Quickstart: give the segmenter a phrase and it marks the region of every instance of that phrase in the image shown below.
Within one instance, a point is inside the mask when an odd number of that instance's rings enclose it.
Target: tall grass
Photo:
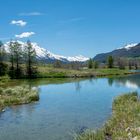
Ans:
[[[37,77],[40,78],[71,78],[80,77],[78,78],[87,77],[91,77],[98,76],[96,77],[109,76],[120,76],[118,75],[122,76],[128,74],[134,74],[134,72],[130,72],[128,69],[122,70],[121,70],[117,68],[108,69],[110,68],[91,69],[82,69],[76,70],[72,69],[56,68],[45,66],[46,67],[41,66],[39,67],[38,68],[38,73]]]
[[[123,95],[115,99],[114,103],[113,104],[113,115],[111,119],[108,122],[105,127],[105,132],[112,136],[112,139],[122,139],[127,140],[132,139],[136,137],[137,137],[138,140],[140,140],[140,102],[138,94],[135,91],[134,93]]]
[[[95,132],[96,131],[87,131],[79,135],[75,135],[74,140],[140,140],[140,100],[138,95],[135,91],[134,93],[127,94],[120,96],[114,100],[112,108],[113,108],[113,112],[112,116],[108,122],[104,125],[103,129]]]
[[[86,130],[86,131],[79,135],[79,134],[74,136],[74,140],[104,140],[105,138],[104,131],[100,130],[94,131],[90,130]]]
[[[9,76],[5,75],[7,76],[0,76],[0,86],[2,86],[6,84],[6,83],[10,81],[10,80]]]
[[[12,105],[16,105],[30,103],[30,102],[39,100],[38,90],[34,88],[30,88],[29,86],[17,86],[13,88],[9,88],[3,89],[5,88],[0,88],[0,109],[4,108],[4,107]]]

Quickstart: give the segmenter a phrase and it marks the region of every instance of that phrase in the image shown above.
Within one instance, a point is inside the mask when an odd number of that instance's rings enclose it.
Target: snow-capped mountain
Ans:
[[[137,43],[130,43],[132,44],[128,44],[123,47],[117,49],[124,49],[129,50],[139,44]]]
[[[40,47],[37,43],[33,42],[32,45],[33,48],[35,49],[37,58],[41,61],[43,61],[47,63],[48,62],[53,62],[57,60],[64,62],[84,62],[88,60],[90,58],[85,57],[81,55],[73,57],[66,57],[61,55],[57,55],[52,53],[44,48]],[[9,46],[10,42],[8,42],[4,44],[6,52],[9,52]],[[26,44],[26,43],[21,41],[17,41],[21,46],[22,49],[24,49],[24,48]]]
[[[103,53],[99,54],[94,57],[94,60],[102,62],[105,62],[107,59],[109,55],[110,57],[110,55],[114,57],[126,57],[133,58],[140,57],[140,43],[132,43],[134,44],[129,44],[124,46],[124,47],[119,48],[107,53]]]

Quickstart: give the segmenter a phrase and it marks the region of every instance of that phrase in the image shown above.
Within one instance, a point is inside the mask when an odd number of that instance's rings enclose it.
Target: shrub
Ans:
[[[39,99],[38,89],[33,89],[28,86],[18,86],[13,88],[9,88],[3,89],[5,88],[0,88],[0,108],[2,108],[6,106],[13,105],[28,103],[32,102],[33,101],[38,101]]]

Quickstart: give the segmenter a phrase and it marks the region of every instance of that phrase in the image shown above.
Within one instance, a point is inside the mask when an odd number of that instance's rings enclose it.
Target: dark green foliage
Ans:
[[[96,70],[99,66],[98,62],[96,61],[94,61],[94,67]]]
[[[36,61],[36,54],[35,50],[32,46],[31,42],[28,40],[27,43],[25,50],[25,58],[27,69],[27,77],[30,78],[35,78],[37,75],[37,67],[35,67]]]
[[[114,64],[114,60],[112,56],[109,56],[107,61],[108,63],[108,68],[113,68]]]
[[[13,43],[14,47],[14,53],[15,61],[16,69],[15,74],[16,78],[20,78],[21,72],[21,68],[20,70],[19,64],[21,63],[22,53],[21,44],[17,43],[19,42],[15,42]]]
[[[112,86],[114,81],[113,78],[108,78],[108,83],[111,87]]]
[[[0,62],[0,76],[3,76],[7,74],[8,70],[8,65],[2,62]]]
[[[135,65],[135,70],[139,69],[138,68],[138,65],[135,61],[134,67]]]
[[[0,41],[0,63],[2,63],[4,59],[5,55],[5,51],[3,43]]]
[[[15,74],[14,63],[14,49],[13,42],[11,41],[9,46],[10,54],[10,61],[11,65],[9,71],[9,75],[11,78],[15,78]]]
[[[9,75],[12,79],[16,78],[15,74],[15,70],[14,67],[11,66],[8,73]]]
[[[11,65],[9,70],[9,74],[11,78],[20,78],[22,75],[22,71],[20,65],[22,61],[22,55],[23,53],[21,48],[21,44],[20,44],[16,41],[11,41],[10,44],[9,48],[10,50],[10,59]]]
[[[0,41],[0,76],[4,76],[7,72],[8,70],[8,65],[5,63],[4,62],[5,55],[5,51],[3,43]]]
[[[132,69],[132,62],[130,60],[128,65],[130,70]]]
[[[9,58],[9,60],[11,64],[9,68],[9,72],[8,73],[10,77],[14,79],[16,78],[16,79],[28,77],[26,78],[35,78],[37,74],[37,67],[35,66],[36,62],[36,55],[35,48],[34,50],[30,41],[27,42],[27,44],[24,49],[20,46],[22,45],[16,41],[11,41],[9,47],[10,52],[9,55],[10,60]],[[25,67],[26,65],[26,69]]]
[[[88,68],[91,69],[93,68],[93,60],[90,58],[88,62]]]

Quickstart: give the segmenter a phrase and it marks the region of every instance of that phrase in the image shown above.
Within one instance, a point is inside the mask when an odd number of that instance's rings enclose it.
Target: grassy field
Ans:
[[[100,69],[88,69],[74,70],[70,69],[56,68],[44,66],[44,67],[42,66],[38,67],[38,76],[36,77],[41,78],[73,78],[80,77],[78,78],[87,77],[96,77],[111,76],[124,75],[128,74],[132,74],[133,73],[128,70],[129,69],[121,70],[116,68],[110,69],[106,68]]]
[[[113,105],[113,113],[111,118],[105,125],[101,130],[94,131],[90,130],[88,130],[85,132],[79,135],[76,135],[74,139],[75,140],[140,140],[140,101],[139,97],[137,93],[130,93],[132,94],[128,94],[120,96],[114,100]]]
[[[6,84],[6,83],[10,81],[10,77],[8,76],[3,76],[1,77],[0,78],[0,86],[2,86]]]
[[[0,111],[1,111],[7,106],[15,105],[24,104],[31,103],[31,102],[39,100],[38,90],[37,89],[33,89],[32,87],[32,89],[28,86],[17,86],[13,88],[0,88]]]

